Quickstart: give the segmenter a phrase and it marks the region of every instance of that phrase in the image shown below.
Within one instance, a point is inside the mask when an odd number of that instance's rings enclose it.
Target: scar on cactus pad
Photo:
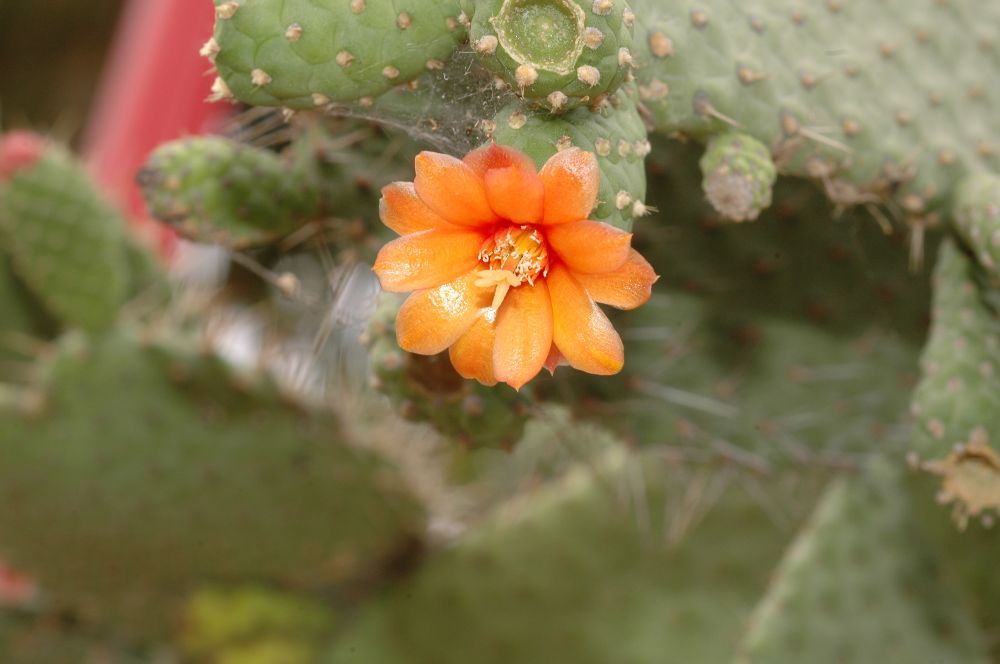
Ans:
[[[479,57],[485,66],[501,77],[524,97],[554,112],[569,110],[583,104],[596,104],[631,77],[633,62],[631,52],[635,16],[625,1],[599,0],[489,0],[481,5],[474,14],[470,38]]]
[[[600,177],[595,155],[573,147],[557,153],[537,172],[531,159],[515,149],[492,145],[472,151],[462,159],[425,151],[417,155],[414,183],[396,182],[384,188],[380,210],[383,223],[402,236],[383,247],[373,267],[386,291],[414,292],[401,308],[396,321],[398,343],[405,350],[420,354],[437,354],[449,348],[451,361],[461,375],[489,385],[504,381],[519,390],[545,367],[552,371],[562,362],[586,372],[603,375],[617,373],[625,363],[622,340],[596,302],[628,310],[647,302],[656,276],[650,264],[631,248],[631,234],[606,224],[587,220],[596,203]]]

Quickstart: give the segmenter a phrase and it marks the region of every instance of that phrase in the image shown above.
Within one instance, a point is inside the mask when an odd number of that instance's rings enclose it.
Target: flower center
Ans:
[[[547,246],[543,236],[536,228],[526,225],[520,226],[509,226],[498,231],[484,242],[478,256],[480,261],[489,265],[488,269],[477,272],[476,286],[484,288],[495,287],[492,309],[498,309],[510,288],[519,286],[526,282],[533,287],[536,278],[547,276],[549,262]]]

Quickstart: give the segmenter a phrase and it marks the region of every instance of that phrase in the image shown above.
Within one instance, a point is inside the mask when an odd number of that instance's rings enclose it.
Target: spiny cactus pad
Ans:
[[[348,0],[318,3],[311,0],[215,0],[217,18],[214,38],[202,49],[218,69],[217,97],[230,97],[257,106],[282,106],[298,109],[322,107],[333,101],[353,101],[376,96],[419,76],[426,69],[440,67],[466,33],[458,1],[427,2],[423,0]]]
[[[1000,175],[992,173],[983,173],[969,176],[959,187],[955,204],[955,225],[962,238],[982,266],[997,276],[1000,276]]]
[[[727,487],[723,471],[687,469],[654,461],[653,455],[633,457],[616,445],[605,456],[585,462],[560,479],[511,500],[490,519],[451,548],[436,555],[413,577],[363,611],[355,625],[336,640],[328,664],[454,664],[470,662],[567,662],[597,664],[611,662],[684,664],[728,661],[754,598],[764,589],[769,569],[776,563],[787,535],[769,523],[757,504],[735,484]],[[703,522],[697,498],[680,507],[681,495],[700,482],[707,482],[717,500]],[[807,509],[815,489],[806,482],[798,486],[799,506]],[[587,434],[579,424],[563,433],[573,441]],[[773,477],[767,490],[781,494],[783,481]]]
[[[470,37],[474,48],[487,68],[499,75],[519,94],[555,112],[569,110],[583,104],[593,104],[614,91],[630,74],[632,67],[631,51],[635,17],[626,0],[489,0],[477,4]]]
[[[305,587],[322,587],[347,579],[405,548],[422,529],[422,508],[392,464],[346,440],[336,417],[301,410],[264,381],[238,376],[219,359],[175,345],[144,343],[126,331],[90,343],[75,335],[62,340],[44,367],[44,405],[33,413],[2,413],[0,425],[0,555],[37,577],[59,599],[118,619],[118,624],[142,629],[169,630],[175,604],[202,583],[259,580]]]
[[[13,269],[49,312],[67,326],[94,330],[107,327],[114,319],[126,296],[129,281],[125,253],[127,230],[124,220],[103,196],[84,168],[65,148],[45,141],[41,154],[36,159],[21,164],[0,180],[0,251],[11,256]]]
[[[517,102],[506,107],[496,115],[493,139],[498,143],[512,146],[526,153],[541,167],[545,161],[559,150],[574,146],[596,154],[601,171],[601,181],[597,207],[592,215],[593,219],[628,229],[635,217],[645,215],[646,176],[644,162],[650,148],[644,124],[637,108],[636,91],[634,85],[625,85],[596,109],[580,108],[560,116],[553,116],[543,111],[532,111]]]
[[[1000,128],[995,110],[1000,99],[995,81],[1000,34],[998,5],[974,0],[869,2],[865,0],[833,0],[811,3],[767,0],[733,3],[726,0],[635,0],[637,77],[645,106],[660,133],[678,132],[705,138],[735,126],[770,146],[782,172],[822,180],[833,199],[843,203],[884,201],[895,195],[909,217],[919,218],[949,197],[962,173],[997,168]]]
[[[943,664],[987,663],[986,641],[955,589],[948,586],[937,562],[929,556],[919,536],[906,494],[898,479],[899,467],[885,460],[874,463],[867,476],[838,480],[831,485],[808,525],[788,551],[769,590],[757,610],[737,661],[742,664],[765,663],[836,662],[840,664],[883,662],[939,662]]]
[[[936,272],[932,333],[921,360],[923,378],[915,394],[912,409],[917,421],[914,450],[926,469],[942,477],[942,500],[954,503],[955,514],[962,526],[971,517],[984,516],[990,523],[1000,508],[1000,433],[1000,285],[952,242],[942,247]]]

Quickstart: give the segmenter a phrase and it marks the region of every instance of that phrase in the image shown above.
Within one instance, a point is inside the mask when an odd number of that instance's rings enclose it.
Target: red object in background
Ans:
[[[37,595],[37,588],[35,584],[30,578],[7,567],[0,560],[0,607],[20,605],[30,602]]]
[[[214,5],[207,0],[129,0],[121,17],[84,142],[84,154],[96,177],[137,222],[140,231],[156,227],[163,251],[169,255],[176,241],[172,232],[148,220],[143,199],[135,183],[135,175],[153,149],[163,142],[189,134],[200,134],[218,125],[231,109],[225,105],[205,103],[211,87],[210,63],[199,54],[200,48],[213,32]]]
[[[6,133],[0,136],[0,183],[22,168],[31,167],[41,156],[45,145],[43,137],[29,131],[17,130]]]

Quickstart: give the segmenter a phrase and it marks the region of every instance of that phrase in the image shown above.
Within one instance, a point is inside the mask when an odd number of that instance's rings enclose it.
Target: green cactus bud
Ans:
[[[713,137],[709,142],[700,164],[703,175],[703,189],[707,198],[714,208],[726,219],[737,222],[756,220],[762,210],[771,205],[772,189],[777,177],[777,172],[768,148],[752,136],[735,132],[728,132]]]
[[[649,211],[644,203],[646,184],[645,157],[651,150],[643,122],[638,110],[635,87],[627,84],[597,109],[580,108],[560,116],[552,116],[546,112],[529,110],[519,103],[508,105],[496,115],[493,137],[496,142],[514,147],[526,153],[541,167],[545,161],[559,150],[574,146],[596,154],[601,171],[601,180],[597,207],[592,216],[593,220],[602,221],[629,230],[635,217],[640,217]]]
[[[333,101],[354,101],[376,96],[413,79],[450,56],[466,32],[457,0],[434,2],[411,0],[388,2],[373,0],[347,0],[318,4],[309,0],[215,0],[217,18],[214,36],[202,51],[213,61],[220,75],[214,91],[218,99],[233,98],[257,106],[283,106],[296,109],[323,107]]]
[[[0,244],[12,258],[11,267],[49,313],[67,326],[93,330],[105,328],[113,321],[126,297],[129,279],[125,250],[128,231],[125,222],[111,203],[105,199],[82,165],[65,148],[39,140],[40,150],[36,158],[8,170],[0,180]]]
[[[478,6],[472,25],[471,41],[482,62],[524,97],[555,112],[570,110],[582,104],[596,104],[630,77],[632,66],[631,52],[634,17],[627,0],[490,0]]]
[[[955,225],[962,237],[983,267],[1000,276],[1000,175],[983,173],[966,178],[959,187],[955,204]]]

